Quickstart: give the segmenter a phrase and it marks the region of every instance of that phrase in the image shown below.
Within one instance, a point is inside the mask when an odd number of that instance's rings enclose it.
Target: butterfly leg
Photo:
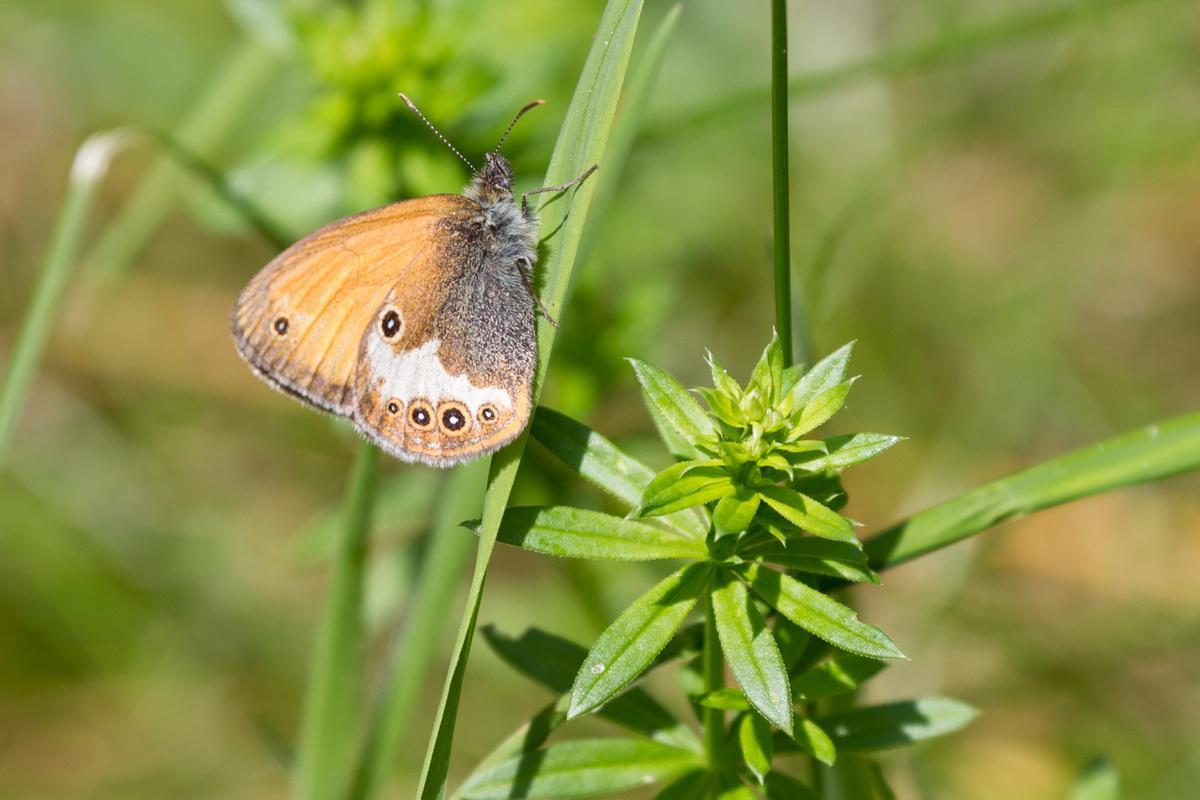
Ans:
[[[598,165],[593,164],[579,176],[563,184],[535,189],[522,193],[521,198],[522,212],[527,217],[529,216],[528,197],[535,194],[551,192],[560,192],[580,184],[598,169]]]
[[[516,263],[526,289],[535,304],[540,315],[554,328],[558,329],[559,325],[555,319],[551,317],[547,310],[542,303],[534,285],[532,264],[525,258],[518,258]]]

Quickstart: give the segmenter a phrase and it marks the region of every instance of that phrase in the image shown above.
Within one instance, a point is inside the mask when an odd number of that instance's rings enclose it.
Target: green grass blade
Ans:
[[[610,0],[604,11],[567,114],[546,177],[546,185],[560,184],[576,177],[594,164],[602,164],[642,7],[642,0]],[[424,800],[434,800],[444,795],[459,699],[491,554],[529,434],[527,429],[517,440],[494,456],[484,501],[476,566],[423,767],[419,796]],[[542,303],[555,318],[564,301],[594,187],[587,181],[569,194],[567,203],[555,198],[542,207],[542,232],[547,236]],[[532,399],[536,403],[554,342],[555,328],[539,319],[538,370]]]
[[[0,465],[4,460],[52,325],[76,263],[80,242],[97,188],[114,156],[129,140],[129,131],[118,130],[91,136],[80,147],[73,161],[68,188],[51,241],[51,246],[9,359],[0,396]]]
[[[893,566],[949,545],[983,531],[1007,519],[1113,489],[1153,481],[1200,467],[1200,411],[1146,427],[1081,449],[990,483],[919,513],[869,539],[864,546],[870,563],[876,570]]]
[[[547,798],[605,796],[668,779],[701,766],[699,755],[653,742],[621,739],[597,739],[563,742],[534,753],[522,755],[500,763],[478,773],[460,790],[461,796],[475,800],[504,800],[508,798]]]
[[[363,651],[362,603],[367,535],[370,529],[379,455],[378,449],[365,441],[360,443],[346,497],[344,530],[335,558],[330,586],[318,630],[315,651],[304,703],[293,796],[302,800],[316,800],[338,796],[350,778],[352,748],[356,737]]]
[[[432,533],[429,553],[422,563],[419,583],[407,613],[406,623],[395,644],[391,669],[379,705],[378,716],[364,752],[350,797],[367,798],[374,797],[391,772],[411,724],[412,715],[437,649],[438,638],[445,631],[473,540],[460,529],[463,517],[477,514],[488,470],[486,459],[464,465],[453,472],[443,490],[439,514]]]
[[[510,508],[505,513],[498,536],[500,542],[532,551],[559,557],[598,560],[636,561],[675,558],[703,559],[707,557],[707,546],[697,539],[663,528],[594,511],[563,506]]]

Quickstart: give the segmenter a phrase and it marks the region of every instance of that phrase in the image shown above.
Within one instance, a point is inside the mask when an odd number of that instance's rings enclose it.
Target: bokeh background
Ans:
[[[910,441],[849,475],[850,513],[873,530],[938,500],[1076,446],[1200,406],[1200,8],[1186,0],[1059,1],[791,2],[793,243],[798,307],[810,357],[855,338],[858,382],[841,427],[906,434]],[[238,289],[274,252],[201,183],[167,167],[149,144],[121,156],[101,190],[84,253],[0,482],[0,797],[274,797],[283,796],[336,512],[355,442],[347,428],[264,388],[235,357],[226,316]],[[488,149],[517,106],[535,96],[550,101],[520,124],[508,147],[522,186],[538,184],[600,12],[598,0],[271,2],[267,0],[8,0],[0,6],[0,358],[7,358],[51,235],[74,151],[89,133],[132,123],[171,131],[214,164],[276,223],[297,235],[333,218],[396,198],[462,187],[468,174],[406,111],[394,94],[406,90],[468,155]],[[1117,765],[1127,798],[1200,797],[1200,478],[1188,476],[1044,512],[895,571],[857,596],[865,618],[886,628],[912,658],[872,683],[868,700],[943,693],[977,704],[984,714],[962,733],[884,760],[903,798],[1064,798],[1078,772],[1098,753]],[[771,333],[767,3],[687,0],[643,129],[588,261],[579,266],[544,398],[656,464],[666,463],[623,357],[637,355],[702,384],[704,347],[743,377]],[[513,635],[533,623],[586,644],[650,581],[651,566],[583,567],[502,548],[495,561],[481,619]],[[388,462],[372,550],[369,617],[380,646],[402,622],[445,475]],[[453,772],[460,775],[549,697],[516,675],[479,643],[468,674]],[[531,446],[514,499],[598,506],[604,501]],[[394,783],[394,797],[412,794],[457,612],[453,613]],[[648,32],[669,6],[648,0],[641,30]]]

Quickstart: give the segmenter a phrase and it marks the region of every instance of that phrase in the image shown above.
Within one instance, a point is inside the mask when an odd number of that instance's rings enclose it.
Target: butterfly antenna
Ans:
[[[545,99],[538,99],[530,102],[520,109],[504,131],[494,149],[494,152],[498,152],[501,146],[508,136],[516,124],[525,113],[545,103]]]
[[[405,103],[430,129],[448,148],[474,172],[479,171],[463,155],[433,124],[418,108],[404,92],[398,94]]]

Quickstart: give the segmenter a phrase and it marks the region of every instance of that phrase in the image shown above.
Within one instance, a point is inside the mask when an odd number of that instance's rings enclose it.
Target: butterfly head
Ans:
[[[482,182],[499,191],[511,193],[512,179],[512,170],[508,160],[497,152],[488,152],[484,158],[484,166],[477,176]]]

